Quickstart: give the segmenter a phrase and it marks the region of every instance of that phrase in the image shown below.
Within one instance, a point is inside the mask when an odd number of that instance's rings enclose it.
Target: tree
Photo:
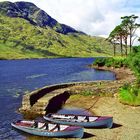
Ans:
[[[107,39],[112,45],[113,43],[114,53],[114,57],[116,54],[116,47],[118,40],[118,38],[117,38],[115,30],[113,30],[110,34],[108,38]]]
[[[122,24],[121,24],[117,26],[116,26],[114,30],[118,39],[118,41],[120,44],[121,51],[121,55],[123,55],[123,44],[125,44],[125,52],[127,52],[127,46],[126,48],[127,44],[127,40],[126,42],[128,35],[128,34],[126,30],[125,31]],[[126,54],[127,56],[127,53]]]
[[[115,56],[116,46],[118,44],[120,44],[121,51],[121,55],[123,55],[123,44],[125,44],[125,53],[127,56],[127,43],[128,33],[127,33],[125,29],[124,31],[123,25],[119,24],[121,25],[116,26],[112,32],[110,34],[108,40],[113,44],[114,48],[114,54]]]
[[[136,31],[140,26],[140,24],[135,23],[137,18],[138,18],[138,16],[132,15],[131,16],[127,16],[121,17],[122,21],[122,24],[124,28],[124,31],[125,29],[127,33],[128,31],[129,36],[130,45],[129,43],[130,46],[130,53],[132,49],[132,42],[133,44],[132,38],[134,35]],[[126,41],[127,43],[127,40]]]

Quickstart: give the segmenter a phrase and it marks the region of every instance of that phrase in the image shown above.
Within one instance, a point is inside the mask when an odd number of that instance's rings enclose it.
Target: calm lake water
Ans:
[[[16,112],[16,111],[19,107],[21,104],[22,96],[26,90],[31,91],[38,88],[48,85],[60,83],[71,82],[85,81],[104,80],[114,80],[115,78],[114,74],[110,72],[106,71],[101,71],[88,68],[87,65],[92,63],[95,59],[93,58],[63,58],[61,59],[45,59],[37,60],[39,59],[29,60],[6,60],[0,61],[0,140],[26,140],[28,136],[24,133],[20,133],[11,128],[10,123],[15,120],[18,119],[22,119],[22,115]]]

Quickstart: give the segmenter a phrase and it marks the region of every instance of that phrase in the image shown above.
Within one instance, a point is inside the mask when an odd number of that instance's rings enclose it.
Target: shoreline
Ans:
[[[114,92],[114,96],[101,96],[93,95],[85,96],[78,94],[73,95],[69,98],[64,107],[68,108],[71,107],[81,108],[92,113],[93,115],[102,116],[113,116],[113,127],[110,129],[99,129],[95,128],[93,129],[86,129],[85,127],[85,132],[91,135],[91,136],[83,138],[83,139],[92,140],[92,139],[99,140],[112,140],[116,139],[119,140],[131,140],[129,139],[138,140],[140,139],[140,133],[139,135],[140,130],[139,125],[140,127],[140,121],[139,117],[140,111],[140,106],[131,106],[124,104],[120,103],[117,96],[117,91],[112,91]],[[104,91],[111,91],[109,87],[112,86],[119,87],[118,84],[122,85],[127,82],[133,83],[136,79],[133,73],[130,69],[126,68],[117,68],[97,67],[93,66],[91,67],[97,70],[108,70],[115,73],[117,79],[113,82],[109,83],[105,85],[106,90]],[[88,85],[85,85],[85,87],[83,86],[82,88],[88,87]]]
[[[100,67],[93,65],[89,65],[90,68],[93,68],[97,70],[102,70],[109,71],[114,73],[117,81],[126,80],[126,79],[129,80],[136,80],[136,77],[135,77],[133,72],[128,68],[124,67],[119,68],[109,67],[105,67],[107,66]]]
[[[68,86],[63,92],[66,91],[70,91],[72,93],[70,97],[68,99],[63,106],[63,108],[81,108],[92,113],[93,115],[104,116],[113,116],[113,125],[112,129],[95,129],[97,128],[91,129],[87,129],[85,128],[84,130],[88,135],[81,139],[90,140],[103,140],[101,139],[108,140],[114,140],[115,137],[118,140],[129,140],[127,139],[139,140],[140,138],[140,133],[139,135],[140,127],[139,129],[140,123],[139,115],[140,113],[140,106],[135,107],[127,105],[120,103],[117,97],[117,94],[118,90],[124,83],[129,82],[134,82],[136,78],[134,76],[131,70],[127,68],[122,68],[118,69],[102,67],[99,68],[91,67],[97,70],[108,70],[115,73],[116,77],[117,77],[116,80],[112,81],[102,81],[83,83],[76,84],[72,86]],[[86,96],[88,95],[84,95],[80,94],[84,91],[89,91],[93,93],[93,94]],[[34,116],[32,114],[37,112],[37,109],[35,112],[28,112],[27,111],[28,115]],[[31,135],[31,138],[35,139],[35,137]],[[126,135],[127,130],[129,133]],[[61,88],[59,92],[62,92]],[[41,116],[43,115],[39,114],[37,115]],[[100,95],[99,93],[104,93]]]
[[[57,91],[58,94],[64,93],[65,91],[70,93],[70,96],[77,95],[83,95],[83,99],[84,98],[87,96],[92,95],[94,101],[94,97],[101,97],[99,96],[106,97],[112,97],[116,96],[121,86],[122,87],[126,82],[133,83],[135,80],[135,78],[133,74],[130,70],[130,69],[123,68],[119,69],[107,69],[103,67],[99,69],[96,68],[96,70],[109,70],[115,73],[116,77],[117,77],[116,80],[110,80],[92,81],[88,81],[72,83],[65,83],[52,85],[43,87],[33,91],[29,93],[24,95],[22,101],[22,105],[20,109],[22,113],[34,110],[31,108],[35,108],[35,110],[40,110],[38,106],[35,104],[38,104],[38,100],[39,100],[42,107],[41,111],[38,112],[38,114],[43,114],[44,112],[43,108],[44,100],[43,101],[41,100],[45,97],[44,96],[48,99],[47,97],[47,93],[53,93]],[[48,102],[46,99],[45,104],[48,104],[49,101]],[[37,96],[38,98],[35,97]],[[78,101],[77,103],[79,103]],[[73,106],[75,106],[74,104]],[[86,104],[85,105],[86,107]]]
[[[17,58],[13,59],[15,58],[11,59],[4,59],[0,58],[0,61],[7,60],[35,60],[33,59],[37,60],[40,59],[38,60],[43,59],[57,59],[70,58],[93,58],[106,57],[106,58],[109,57],[113,57],[111,56],[102,56],[88,57],[83,57],[85,56],[81,57],[82,56],[78,57],[66,56],[68,57],[48,57],[44,58],[46,57],[38,58],[18,58],[20,59]]]

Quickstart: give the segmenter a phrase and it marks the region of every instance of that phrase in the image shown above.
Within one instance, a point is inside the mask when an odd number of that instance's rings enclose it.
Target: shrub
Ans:
[[[106,58],[105,65],[105,66],[109,67],[113,66],[114,62],[114,59],[112,58]]]
[[[114,59],[114,66],[115,68],[119,68],[124,66],[124,59]]]
[[[105,64],[106,58],[97,58],[94,62],[93,64],[99,66],[104,66]]]
[[[84,96],[90,96],[94,94],[90,91],[84,91],[80,94]]]
[[[133,53],[130,54],[127,59],[129,66],[134,72],[137,78],[138,83],[140,83],[140,46],[135,47],[133,49]]]
[[[98,66],[102,66],[113,67],[118,68],[122,67],[127,66],[127,62],[125,58],[97,58],[94,62],[93,64]]]
[[[133,86],[126,84],[121,88],[120,87],[119,96],[119,100],[123,103],[131,105],[140,105],[140,90],[138,86],[136,85],[131,85]]]

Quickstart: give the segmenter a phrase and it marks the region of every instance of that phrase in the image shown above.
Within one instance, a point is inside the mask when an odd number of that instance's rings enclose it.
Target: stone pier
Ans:
[[[22,105],[19,111],[24,114],[37,115],[43,115],[50,112],[47,111],[56,111],[56,110],[61,108],[72,94],[81,94],[82,92],[89,91],[94,95],[92,96],[96,95],[100,96],[101,94],[107,96],[114,96],[114,94],[118,92],[118,90],[124,83],[124,81],[122,80],[111,81],[105,80],[106,81],[82,82],[70,83],[55,85],[47,86],[31,92],[29,93],[27,93],[23,96]]]
[[[69,95],[70,97],[69,87],[75,85],[75,83],[72,83],[68,84],[63,84],[47,86],[36,90],[29,93],[27,93],[24,95],[23,96],[21,109],[20,107],[19,111],[24,114],[30,113],[35,114],[40,114],[44,115],[46,113],[48,105],[52,102],[54,98],[54,100],[57,98],[61,97],[62,100],[61,101],[62,103],[59,102],[59,105],[56,101],[56,105],[59,106],[60,106],[67,100],[64,98],[68,98]]]

